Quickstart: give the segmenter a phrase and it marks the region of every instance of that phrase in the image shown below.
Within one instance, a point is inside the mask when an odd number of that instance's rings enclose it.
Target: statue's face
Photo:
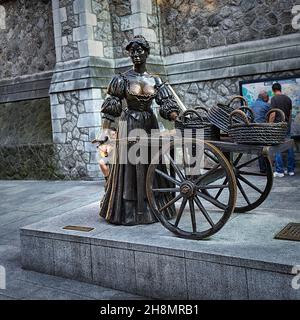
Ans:
[[[148,57],[148,53],[144,48],[137,44],[133,44],[130,48],[129,50],[129,54],[132,60],[133,64],[142,64],[146,63],[147,57]]]

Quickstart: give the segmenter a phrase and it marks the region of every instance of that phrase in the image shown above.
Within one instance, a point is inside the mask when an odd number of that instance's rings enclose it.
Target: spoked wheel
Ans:
[[[257,155],[251,156],[248,154],[239,153],[232,156],[231,163],[233,169],[236,177],[237,187],[237,199],[234,212],[241,213],[250,211],[256,208],[266,199],[272,188],[273,180],[273,175],[272,166],[269,158],[262,155]],[[222,188],[214,197],[217,201],[222,202]],[[225,178],[221,184],[226,184],[227,182]],[[260,172],[260,164],[264,170]]]
[[[154,156],[148,169],[146,186],[147,190],[147,195],[150,207],[160,222],[169,230],[179,237],[198,240],[206,238],[216,233],[225,225],[234,209],[236,198],[236,185],[234,173],[229,162],[223,154],[215,147],[209,143],[193,139],[189,139],[189,144],[185,141],[184,145],[179,145],[175,142],[171,142],[171,146],[166,148],[161,148],[158,153]],[[208,190],[216,192],[223,191],[222,203],[217,200],[211,195],[207,193]],[[196,160],[196,165],[191,162],[191,154]],[[174,214],[170,217],[170,211]],[[226,183],[222,183],[226,178]],[[192,148],[186,145],[192,145]]]

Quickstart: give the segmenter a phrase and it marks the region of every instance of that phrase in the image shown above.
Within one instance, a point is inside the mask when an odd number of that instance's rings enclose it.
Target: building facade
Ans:
[[[292,27],[293,14],[292,9],[300,4],[299,0],[115,0],[1,0],[0,8],[0,178],[47,178],[96,179],[100,177],[96,148],[89,142],[97,136],[101,125],[100,107],[106,94],[106,88],[113,75],[130,67],[130,61],[125,51],[125,45],[134,35],[143,34],[151,44],[151,55],[149,59],[149,71],[158,74],[170,83],[187,107],[199,106],[210,107],[218,102],[226,102],[230,96],[239,94],[239,81],[300,75],[300,31]]]

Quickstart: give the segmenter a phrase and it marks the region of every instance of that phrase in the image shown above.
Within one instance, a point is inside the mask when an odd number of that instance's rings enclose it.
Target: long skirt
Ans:
[[[149,135],[152,129],[158,129],[158,123],[155,115],[151,112],[141,112],[126,110],[121,114],[114,153],[114,157],[107,186],[106,192],[100,204],[100,216],[104,218],[109,222],[113,224],[129,225],[146,224],[153,223],[158,220],[151,210],[149,206],[146,194],[146,176],[150,161],[147,163],[141,163],[133,164],[128,161],[125,165],[123,161],[126,156],[131,144],[125,144],[121,142],[128,134],[132,129],[144,129]],[[153,187],[169,187],[168,182],[157,177],[153,183]],[[170,207],[165,213],[166,218],[172,218],[175,214],[175,207]],[[164,202],[170,200],[170,195],[160,195],[160,201]],[[165,171],[165,167],[161,165],[160,169]],[[147,154],[151,155],[151,151]]]

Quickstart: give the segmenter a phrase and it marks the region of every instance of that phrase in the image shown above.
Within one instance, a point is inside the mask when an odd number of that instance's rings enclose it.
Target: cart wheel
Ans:
[[[153,158],[147,172],[147,181],[146,185],[149,204],[152,210],[162,225],[179,237],[197,240],[207,238],[220,230],[226,223],[234,209],[236,198],[236,183],[234,173],[229,162],[223,154],[215,147],[209,143],[193,139],[184,139],[184,145],[180,145],[173,141],[170,147],[162,148],[159,151]],[[205,192],[208,190],[223,191],[223,203],[220,202],[210,195]],[[192,165],[190,159],[191,155],[195,157],[197,165]],[[170,219],[168,215],[170,211],[176,212],[174,217]],[[226,178],[226,183],[222,183]]]
[[[269,158],[261,155],[256,155],[250,159],[245,159],[247,155],[242,153],[239,153],[232,156],[231,164],[235,173],[237,185],[237,199],[234,212],[238,213],[242,213],[250,211],[256,208],[266,199],[272,188],[273,180],[273,172],[271,163]],[[223,203],[222,196],[222,188],[214,197],[218,201]],[[260,172],[259,161],[265,166],[265,172]],[[222,183],[226,183],[226,179],[224,179]]]

